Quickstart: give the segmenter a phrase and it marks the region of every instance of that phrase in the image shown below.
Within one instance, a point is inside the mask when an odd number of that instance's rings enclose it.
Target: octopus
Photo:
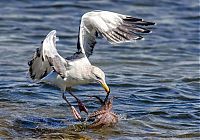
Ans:
[[[103,127],[107,127],[114,126],[118,121],[118,115],[116,114],[112,111],[113,103],[113,98],[115,97],[111,97],[109,100],[107,95],[103,102],[103,100],[97,96],[88,96],[91,97],[95,97],[101,103],[101,107],[98,110],[88,114],[86,118],[87,119],[83,119],[78,111],[74,110],[76,115],[77,116],[73,116],[77,119],[76,120],[82,121],[82,125],[78,125],[78,127],[85,128],[94,129],[98,129]]]
[[[89,124],[86,126],[90,129],[95,129],[99,128],[112,126],[116,124],[118,122],[118,118],[117,113],[116,115],[113,111],[112,113],[112,109],[113,97],[109,99],[104,100],[104,101],[99,98],[100,97],[94,96],[92,96],[98,99],[100,101],[101,105],[100,109],[99,109],[96,111],[95,111],[88,115],[88,120],[94,118],[94,121],[90,124]]]

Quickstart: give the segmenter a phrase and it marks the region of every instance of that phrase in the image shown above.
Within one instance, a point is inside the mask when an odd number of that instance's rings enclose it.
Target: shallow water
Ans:
[[[42,1],[37,0],[33,1],[29,0],[25,1],[4,0],[0,2],[0,109],[0,138],[26,139],[30,138],[41,139],[60,139],[67,138],[76,139],[80,138],[91,139],[167,139],[180,139],[184,138],[193,139],[200,139],[200,99],[199,94],[200,90],[199,61],[200,48],[199,25],[200,20],[199,9],[199,4],[197,0],[189,0],[176,1],[172,0],[138,1],[124,0],[123,2],[118,0],[86,1],[52,1],[48,0]],[[27,61],[31,58],[32,54],[49,31],[56,29],[60,40],[57,45],[61,55],[66,57],[72,55],[76,50],[76,43],[80,18],[83,13],[96,9],[107,10],[143,18],[157,23],[156,27],[152,27],[153,33],[145,36],[145,40],[113,46],[109,44],[104,40],[99,40],[92,57],[91,62],[104,70],[106,74],[109,87],[110,86],[112,95],[117,97],[114,101],[114,111],[121,116],[121,120],[115,127],[97,130],[85,130],[79,131],[74,125],[80,123],[74,120],[61,97],[61,92],[57,89],[50,86],[32,83],[27,77]],[[98,95],[103,98],[105,94],[101,87],[95,84],[84,86],[78,86],[73,91],[85,103],[89,110],[94,110],[100,105],[96,102],[87,98],[86,95]],[[70,101],[75,105],[77,105],[73,98],[69,97]]]

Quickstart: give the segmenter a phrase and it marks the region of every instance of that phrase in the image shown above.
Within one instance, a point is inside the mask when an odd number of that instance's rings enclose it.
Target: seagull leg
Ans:
[[[83,111],[88,114],[88,110],[82,102],[82,101],[75,96],[71,91],[71,90],[68,91],[69,93],[70,94],[77,100],[78,104],[78,105],[80,112]]]
[[[70,108],[72,113],[77,120],[81,121],[81,117],[79,113],[77,112],[79,111],[75,111],[77,110],[73,107],[75,106],[72,106],[70,102],[69,102],[63,92],[62,94],[62,98],[66,101],[67,105],[69,105]]]

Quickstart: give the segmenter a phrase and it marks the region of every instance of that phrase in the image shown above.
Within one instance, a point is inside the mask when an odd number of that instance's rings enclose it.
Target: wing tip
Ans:
[[[138,36],[138,38],[137,36],[135,40],[141,40],[145,38],[141,36]]]
[[[127,16],[122,20],[125,22],[130,22],[128,23],[132,22],[130,23],[135,24],[146,26],[156,25],[156,23],[155,22],[147,21],[144,20],[140,18],[136,18],[131,16]]]
[[[50,31],[47,35],[46,38],[51,37],[51,36],[56,37],[56,30],[54,30]]]

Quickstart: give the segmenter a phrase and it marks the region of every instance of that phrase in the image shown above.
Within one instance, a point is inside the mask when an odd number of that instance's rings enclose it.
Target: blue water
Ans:
[[[33,138],[36,139],[76,139],[80,138],[91,139],[181,139],[185,138],[192,139],[196,139],[200,138],[200,77],[199,69],[200,39],[200,9],[198,0],[183,0],[179,1],[169,0],[157,0],[151,1],[147,0],[139,1],[126,0],[78,1],[55,1],[47,0],[43,1],[35,0],[21,0],[17,1],[11,0],[2,0],[0,3],[0,111],[0,138],[21,139]],[[71,56],[76,50],[76,45],[79,22],[82,15],[86,12],[97,9],[107,10],[142,18],[147,20],[157,22],[156,26],[152,27],[153,32],[145,36],[145,40],[113,46],[104,40],[98,40],[91,62],[104,70],[106,74],[108,85],[110,86],[112,95],[117,97],[114,101],[114,110],[121,118],[118,124],[114,127],[104,129],[76,131],[73,126],[79,122],[75,121],[61,96],[60,90],[50,86],[32,83],[27,77],[28,61],[35,50],[48,32],[55,29],[60,39],[57,45],[60,54],[65,57]],[[73,91],[86,105],[90,111],[98,108],[99,104],[93,100],[89,100],[85,95],[97,95],[103,98],[106,94],[101,87],[97,84],[74,87]],[[75,100],[71,97],[68,99],[76,106]]]

